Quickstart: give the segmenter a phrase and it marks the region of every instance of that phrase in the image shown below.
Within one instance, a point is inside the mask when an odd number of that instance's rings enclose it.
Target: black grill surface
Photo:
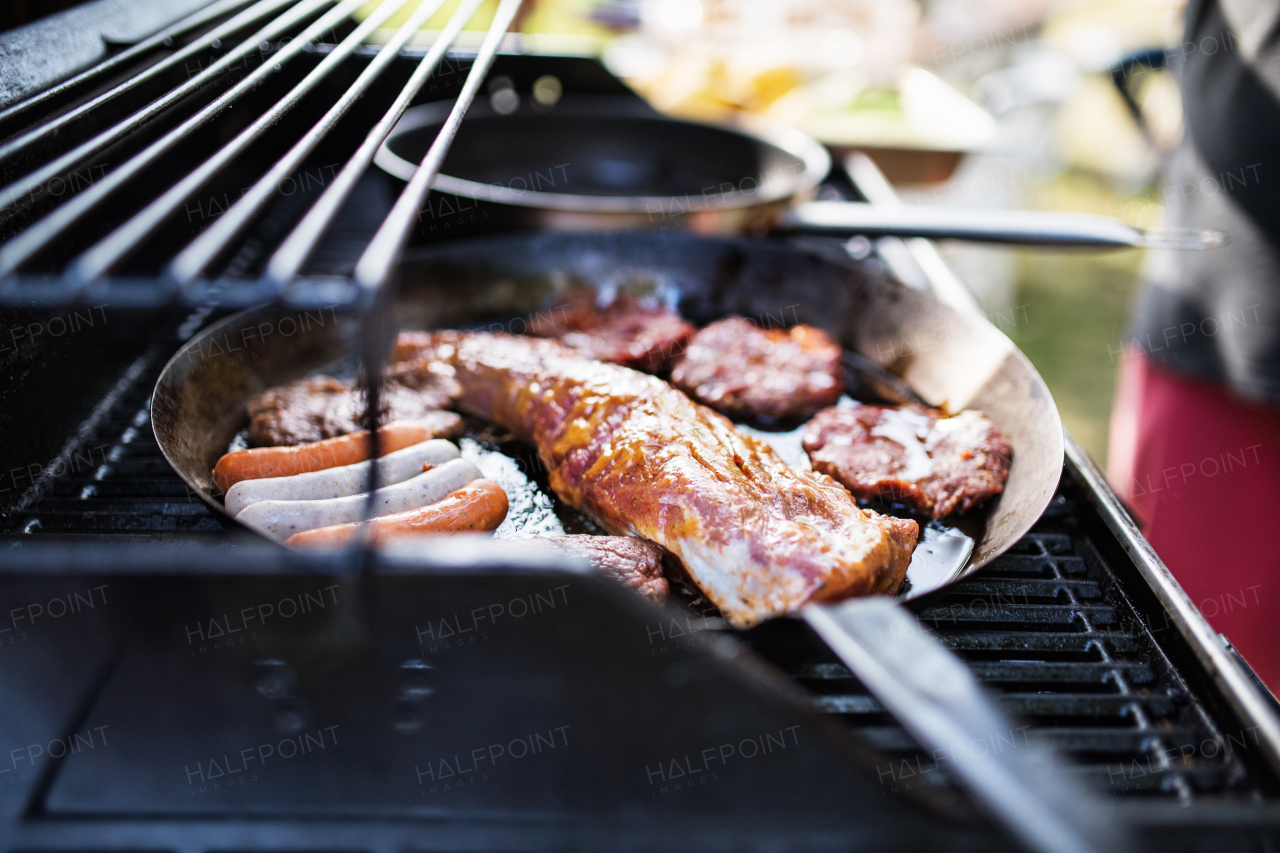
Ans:
[[[1017,721],[1005,742],[964,748],[1009,748],[1030,740],[1046,741],[1063,751],[1092,786],[1113,794],[1186,804],[1207,799],[1250,802],[1274,790],[1274,780],[1257,759],[1255,733],[1226,722],[1210,684],[1190,683],[1182,673],[1201,670],[1176,661],[1179,639],[1172,628],[1144,615],[1163,611],[1130,597],[1142,588],[1124,573],[1133,571],[1115,549],[1085,493],[1067,469],[1053,502],[1033,531],[981,573],[912,605],[921,620],[967,663]],[[173,472],[159,451],[150,426],[147,397],[174,346],[153,343],[81,431],[82,439],[58,472],[0,517],[0,532],[10,540],[54,539],[105,542],[175,541],[216,546],[233,538],[218,517]],[[947,756],[926,756],[849,672],[799,624],[781,619],[749,632],[751,645],[808,692],[817,708],[851,727],[886,756],[878,774],[887,795],[919,787],[950,788]],[[675,646],[707,642],[722,628],[722,621],[692,617],[674,621],[657,641]]]
[[[1114,795],[1164,799],[1187,803],[1205,797],[1251,799],[1269,787],[1265,771],[1251,768],[1248,756],[1258,742],[1250,730],[1218,726],[1195,686],[1184,679],[1161,647],[1168,631],[1144,619],[1126,596],[1119,578],[1081,527],[1081,517],[1093,511],[1068,472],[1043,519],[1015,547],[978,574],[912,606],[919,618],[965,661],[1016,722],[1013,730],[993,744],[974,743],[960,748],[979,750],[1012,748],[1028,741],[1047,742],[1071,758],[1075,770],[1097,789]],[[834,657],[818,644],[770,635],[754,643],[806,689],[819,709],[836,716],[887,755],[879,773],[888,792],[952,785],[946,755],[926,755]]]
[[[175,347],[153,344],[130,366],[121,382],[96,410],[82,430],[79,446],[44,467],[51,474],[62,474],[38,483],[3,516],[3,529],[10,533],[70,539],[124,535],[134,538],[164,540],[180,535],[184,541],[198,542],[225,538],[225,530],[213,512],[189,489],[164,458],[154,438],[149,418],[149,394]]]

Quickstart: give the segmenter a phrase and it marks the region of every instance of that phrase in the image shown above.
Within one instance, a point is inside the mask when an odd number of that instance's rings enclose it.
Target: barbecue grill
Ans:
[[[378,47],[363,44],[381,21],[349,18],[357,3],[221,0],[130,44],[113,43],[96,64],[52,70],[35,96],[0,110],[0,289],[9,374],[5,389],[0,578],[0,734],[0,836],[10,851],[605,849],[896,849],[932,841],[961,849],[1013,849],[957,788],[946,755],[924,752],[802,622],[773,622],[742,634],[695,612],[656,618],[619,589],[571,566],[457,550],[427,557],[287,554],[230,530],[164,461],[150,428],[149,397],[163,366],[185,340],[240,306],[275,300],[312,313],[363,311],[375,355],[378,311],[403,246],[500,230],[502,218],[433,210],[425,222],[415,215],[448,146],[448,132],[408,186],[366,167],[398,111],[425,102],[453,103],[455,120],[492,86],[527,94],[540,76],[555,75],[567,94],[624,96],[627,90],[589,59],[524,54],[519,37],[503,35],[517,4],[504,2],[478,50],[452,46],[471,3],[430,46],[415,43],[423,12]],[[1150,849],[1272,850],[1280,838],[1280,743],[1273,701],[1178,588],[1088,458],[1071,441],[1057,495],[1031,533],[980,573],[912,606],[920,621],[961,657],[1018,723],[991,750],[1038,742],[1057,747],[1083,782],[1110,796]],[[927,242],[888,240],[871,248],[888,270],[962,307],[967,297]],[[864,159],[831,174],[819,195],[892,204],[888,187]],[[92,26],[83,9],[67,12],[67,26]],[[428,733],[449,748],[415,753]]]

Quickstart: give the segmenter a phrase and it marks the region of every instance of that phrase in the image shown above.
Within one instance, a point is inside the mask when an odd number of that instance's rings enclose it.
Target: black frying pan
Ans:
[[[801,248],[779,241],[701,238],[679,232],[609,232],[500,237],[459,243],[411,254],[403,263],[395,318],[403,330],[483,325],[535,311],[569,284],[661,292],[678,299],[679,310],[697,325],[731,314],[823,327],[852,351],[896,374],[928,403],[958,410],[972,406],[987,412],[1010,438],[1015,452],[1005,493],[985,509],[970,560],[960,573],[953,562],[916,560],[908,574],[910,597],[926,594],[985,565],[1017,541],[1040,516],[1057,486],[1063,459],[1062,426],[1052,398],[1032,366],[1004,335],[982,318],[958,313],[925,293],[906,288],[869,263],[854,260],[838,250]],[[154,395],[152,417],[158,444],[170,463],[199,495],[222,512],[209,473],[245,421],[246,399],[265,389],[350,360],[356,350],[357,324],[330,311],[295,314],[270,307],[247,310],[206,330],[186,344],[163,371]]]
[[[1198,250],[1223,244],[1225,238],[1218,232],[1141,231],[1115,219],[1091,215],[1015,210],[879,206],[861,203],[807,200],[832,166],[823,145],[795,130],[744,116],[731,125],[712,125],[663,117],[632,97],[568,96],[550,111],[526,107],[504,116],[481,104],[472,106],[445,161],[422,215],[427,232],[447,227],[479,204],[489,206],[507,225],[556,230],[596,230],[608,228],[686,228],[702,234],[759,234],[769,231],[816,234],[948,238],[1011,244],[1098,249],[1150,246]],[[431,103],[409,109],[378,151],[374,162],[390,175],[408,181],[438,132],[451,104]]]

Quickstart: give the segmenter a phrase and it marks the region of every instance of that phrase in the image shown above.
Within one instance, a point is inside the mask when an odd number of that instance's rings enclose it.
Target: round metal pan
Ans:
[[[1007,244],[1104,250],[1144,246],[1186,249],[1212,248],[1225,242],[1222,234],[1207,231],[1149,232],[1103,216],[1043,211],[880,206],[836,201],[808,201],[830,168],[830,157],[822,144],[798,131],[747,115],[728,125],[713,125],[664,117],[632,97],[568,96],[550,111],[524,108],[502,116],[483,103],[472,106],[432,188],[442,195],[429,209],[433,218],[483,205],[507,226],[560,230],[596,230],[608,228],[686,228],[702,234],[761,234],[771,231],[815,234],[949,238]],[[425,104],[408,110],[377,152],[375,163],[389,175],[409,181],[447,116],[451,102]]]
[[[524,109],[502,116],[481,102],[470,108],[432,191],[499,207],[508,223],[546,230],[597,230],[621,228],[680,227],[707,234],[761,233],[771,227],[795,201],[807,198],[830,171],[831,160],[823,145],[796,130],[743,116],[733,128],[667,118],[632,97],[566,96],[551,113]],[[375,164],[392,176],[408,181],[449,113],[450,103],[430,103],[408,109],[375,156]]]
[[[680,313],[699,326],[730,313],[765,321],[816,325],[902,379],[930,404],[984,410],[1010,438],[1014,454],[1005,493],[982,509],[986,520],[964,572],[953,576],[911,579],[910,597],[921,595],[985,565],[1017,541],[1037,521],[1055,491],[1063,463],[1063,430],[1052,396],[1030,363],[1003,334],[981,317],[959,313],[927,293],[906,288],[874,264],[852,259],[830,241],[791,242],[694,236],[683,232],[624,231],[599,233],[548,233],[487,238],[416,251],[402,262],[394,319],[401,330],[485,325],[521,331],[510,319],[544,308],[558,290],[575,285],[659,294],[677,299]],[[246,422],[245,403],[251,395],[352,360],[358,349],[357,320],[331,311],[292,312],[271,306],[247,310],[204,330],[183,346],[162,372],[154,393],[151,411],[156,439],[167,460],[191,487],[219,513],[223,511],[210,477],[211,468]]]

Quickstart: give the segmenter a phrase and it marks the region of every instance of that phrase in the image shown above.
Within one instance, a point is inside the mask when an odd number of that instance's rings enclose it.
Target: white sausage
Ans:
[[[370,463],[363,462],[284,477],[243,480],[234,484],[225,495],[226,510],[234,517],[251,504],[264,501],[322,500],[365,493]],[[418,443],[378,458],[380,486],[388,486],[402,482],[421,473],[425,462],[435,466],[459,457],[458,447],[440,438]]]
[[[365,493],[331,499],[290,501],[272,500],[254,503],[236,516],[236,520],[273,539],[282,541],[296,533],[316,528],[363,520],[369,495]],[[459,458],[452,460],[408,480],[377,491],[373,516],[377,517],[409,510],[435,503],[473,480],[481,478],[482,474],[471,461]]]

